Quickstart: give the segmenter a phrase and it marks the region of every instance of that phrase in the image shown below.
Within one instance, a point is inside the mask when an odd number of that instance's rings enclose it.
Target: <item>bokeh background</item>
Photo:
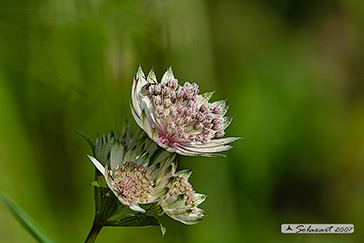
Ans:
[[[186,226],[163,216],[161,220],[168,230],[163,239],[158,228],[103,228],[96,242],[362,242],[364,238],[364,17],[364,0],[230,0],[224,1],[204,0],[128,0],[19,0],[0,2],[0,188],[26,211],[56,242],[84,242],[91,226],[94,212],[93,189],[89,184],[93,180],[94,168],[86,156],[91,150],[85,140],[73,131],[80,130],[95,140],[96,132],[107,133],[112,130],[120,134],[123,121],[129,118],[134,132],[137,128],[129,109],[129,100],[132,78],[140,64],[147,73],[153,66],[159,79],[171,64],[176,77],[182,82],[198,82],[201,92],[216,90],[213,100],[227,99],[230,106],[229,115],[234,115],[234,121],[226,131],[228,136],[242,136],[246,140],[234,142],[236,149],[225,153],[227,158],[195,158],[179,157],[179,168],[193,168],[193,174],[190,180],[197,192],[206,193],[208,197],[201,207],[208,210],[206,218],[196,226]],[[351,223],[355,225],[355,233],[350,235],[284,235],[279,232],[281,223]],[[4,205],[0,202],[0,242],[35,242]]]

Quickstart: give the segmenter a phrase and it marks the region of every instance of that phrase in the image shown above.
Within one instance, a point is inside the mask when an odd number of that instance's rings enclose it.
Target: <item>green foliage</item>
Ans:
[[[120,217],[113,220],[110,220],[106,222],[106,226],[113,226],[134,227],[143,227],[160,226],[161,231],[163,236],[165,235],[166,231],[166,229],[157,218],[154,217],[154,216],[142,214],[125,214]]]
[[[105,180],[104,176],[99,176],[90,184],[91,186],[102,187],[107,188],[107,184]]]
[[[33,235],[39,242],[46,243],[54,243],[54,241],[38,226],[36,222],[27,214],[14,202],[6,195],[1,191],[0,192],[0,198],[5,205],[8,206],[11,211],[17,219],[29,233]]]

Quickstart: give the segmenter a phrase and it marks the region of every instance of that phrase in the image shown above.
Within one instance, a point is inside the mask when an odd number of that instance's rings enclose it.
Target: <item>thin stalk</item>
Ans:
[[[93,243],[97,237],[99,233],[103,226],[104,225],[99,224],[98,222],[94,221],[93,225],[85,241],[85,243]]]

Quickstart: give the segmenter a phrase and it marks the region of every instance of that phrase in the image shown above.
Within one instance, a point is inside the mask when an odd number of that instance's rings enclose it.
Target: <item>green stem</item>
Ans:
[[[102,228],[104,226],[98,223],[99,222],[94,221],[93,225],[88,236],[87,237],[85,241],[85,243],[93,243],[98,235],[98,234]]]

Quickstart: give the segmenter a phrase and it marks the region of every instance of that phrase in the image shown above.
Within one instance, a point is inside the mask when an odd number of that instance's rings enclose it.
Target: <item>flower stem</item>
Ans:
[[[88,236],[87,237],[85,241],[85,243],[93,243],[98,235],[98,234],[102,228],[104,226],[98,222],[96,222],[96,219],[93,223],[93,225]]]

